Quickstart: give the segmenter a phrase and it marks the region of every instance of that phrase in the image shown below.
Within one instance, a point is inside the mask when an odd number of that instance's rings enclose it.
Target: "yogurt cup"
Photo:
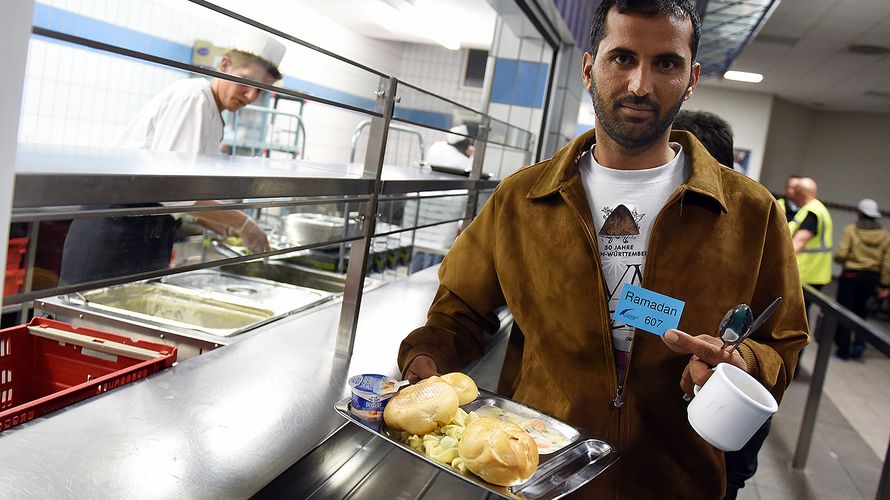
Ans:
[[[363,374],[350,377],[348,382],[352,390],[350,409],[351,413],[362,420],[371,423],[376,423],[382,421],[384,409],[388,401],[396,393],[390,390],[383,394],[383,388],[398,384],[397,380],[388,376],[377,374]]]

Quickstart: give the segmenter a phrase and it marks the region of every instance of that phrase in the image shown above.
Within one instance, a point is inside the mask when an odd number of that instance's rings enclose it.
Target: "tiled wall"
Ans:
[[[438,46],[421,44],[405,43],[399,44],[401,48],[399,68],[393,73],[400,80],[408,83],[476,110],[482,109],[482,89],[463,86],[463,77],[467,54],[466,50],[454,51]],[[419,141],[409,134],[396,132],[390,135],[386,163],[401,165],[414,165],[419,159]],[[435,130],[409,125],[405,125],[418,131],[422,137],[426,149],[435,141],[444,140],[446,134]],[[455,107],[446,104],[442,101],[438,101],[433,111],[445,114],[450,124],[454,124],[461,119],[452,112]],[[403,90],[404,94],[416,95],[414,92]]]
[[[502,79],[505,83],[526,87],[522,92],[514,92],[515,88],[507,89],[492,89],[492,102],[489,103],[488,112],[493,118],[499,119],[517,127],[530,131],[537,136],[540,132],[543,115],[543,98],[528,99],[526,83],[518,76]],[[534,63],[540,71],[548,72],[553,52],[542,40],[529,37],[520,38],[513,32],[508,24],[499,19],[495,31],[495,35],[488,63],[498,65],[498,61],[507,61],[510,68],[518,71],[520,63]],[[523,152],[512,149],[489,145],[485,158],[484,171],[493,173],[497,178],[502,178],[526,165],[526,156]],[[546,92],[546,79],[540,92]],[[516,97],[513,104],[509,103],[511,96]],[[497,95],[503,95],[505,99],[497,99]],[[535,85],[530,87],[536,89],[541,85]]]

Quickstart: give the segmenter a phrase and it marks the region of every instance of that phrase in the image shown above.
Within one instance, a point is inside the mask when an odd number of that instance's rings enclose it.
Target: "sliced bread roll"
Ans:
[[[469,403],[473,401],[478,397],[479,393],[477,386],[472,378],[460,372],[452,372],[441,376],[441,379],[450,384],[457,391],[459,398],[459,403],[461,406]]]
[[[489,483],[504,486],[511,486],[527,481],[536,471],[539,461],[538,451],[534,440],[517,425],[492,418],[481,418],[467,425],[461,438],[457,452],[469,470]]]
[[[434,376],[402,389],[389,401],[384,410],[384,420],[387,426],[393,429],[406,431],[410,434],[423,435],[449,423],[457,413],[459,402],[458,394],[452,386],[440,378]]]

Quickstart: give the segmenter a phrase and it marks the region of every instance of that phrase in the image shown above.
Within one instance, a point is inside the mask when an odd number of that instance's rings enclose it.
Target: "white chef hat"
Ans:
[[[882,216],[877,203],[875,200],[866,198],[859,201],[857,207],[858,211],[869,217],[874,218],[881,218]]]
[[[449,129],[452,133],[448,134],[446,138],[446,143],[453,145],[458,143],[466,139],[469,134],[467,126],[463,124],[456,126]]]
[[[286,49],[285,45],[277,40],[265,34],[258,32],[244,32],[239,35],[232,49],[234,49],[252,54],[265,60],[277,68],[285,55]]]

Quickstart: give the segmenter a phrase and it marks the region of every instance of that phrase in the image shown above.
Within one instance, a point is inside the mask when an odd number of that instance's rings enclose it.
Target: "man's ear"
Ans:
[[[688,87],[684,93],[683,100],[685,101],[691,98],[700,76],[701,66],[698,62],[692,64],[691,72]]]
[[[593,59],[593,55],[588,52],[584,52],[582,60],[582,81],[585,88],[589,93],[593,90],[592,73]]]
[[[218,71],[223,72],[227,72],[231,69],[232,65],[231,59],[227,56],[223,56],[220,62],[217,67]]]

